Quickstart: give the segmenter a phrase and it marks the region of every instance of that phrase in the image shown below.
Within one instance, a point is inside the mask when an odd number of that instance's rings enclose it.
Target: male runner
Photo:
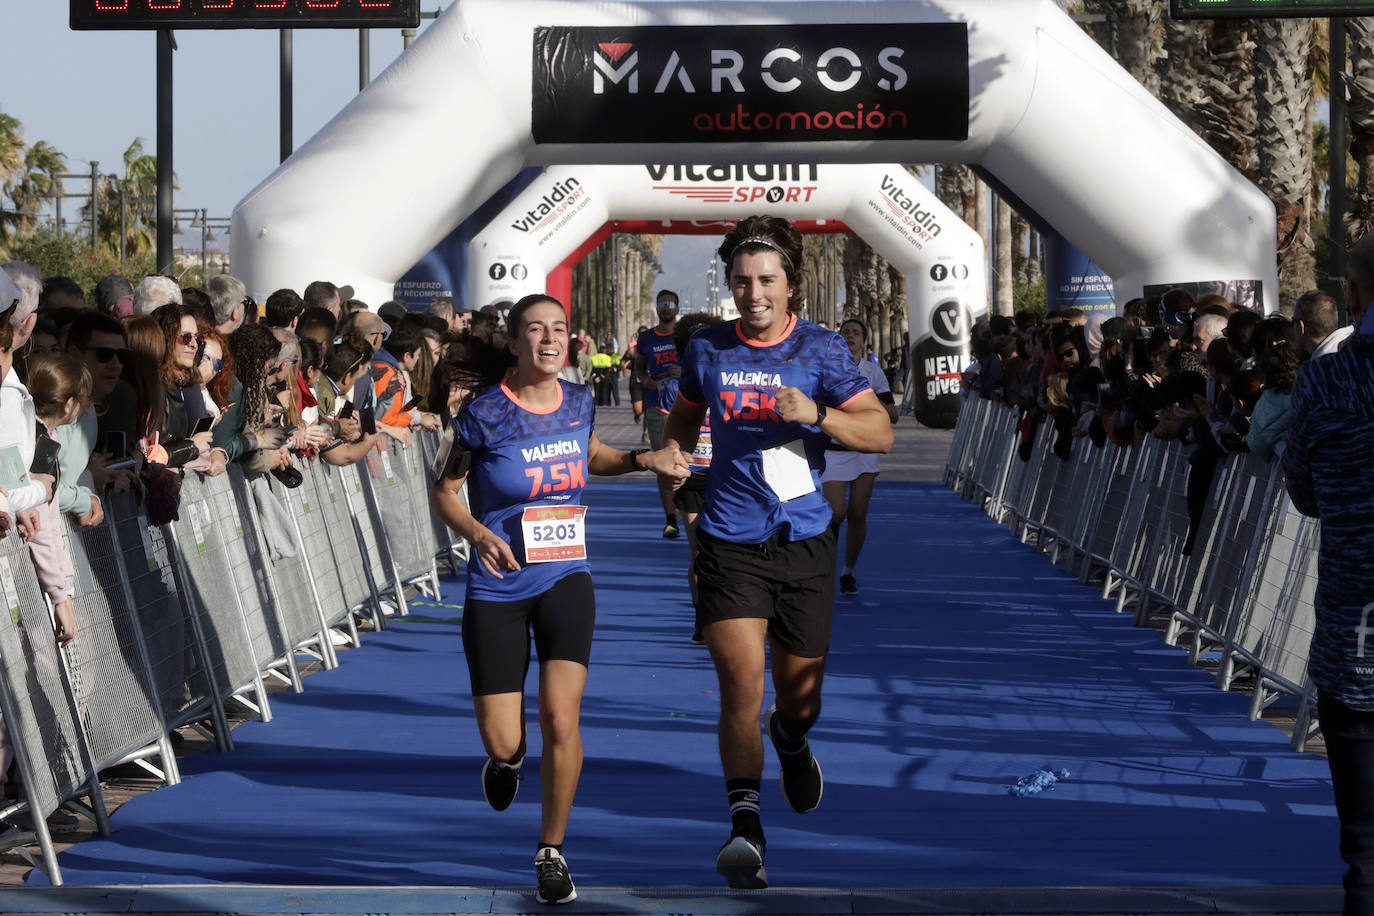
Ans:
[[[674,343],[674,334],[679,306],[679,298],[675,292],[663,288],[656,296],[657,326],[639,334],[636,346],[636,364],[644,380],[644,409],[650,448],[657,449],[661,447],[663,415],[658,408],[658,389],[660,381],[681,376],[678,353]],[[662,536],[667,539],[676,539],[679,533],[671,486],[660,481],[659,494],[666,521]]]
[[[761,216],[744,219],[728,232],[719,250],[740,319],[699,331],[686,346],[678,397],[666,425],[664,440],[690,454],[709,410],[713,452],[705,503],[698,524],[698,613],[718,677],[721,708],[718,736],[732,823],[731,835],[717,856],[716,866],[733,888],[767,887],[759,798],[763,759],[760,723],[769,643],[776,702],[767,712],[767,730],[780,760],[782,793],[792,808],[802,814],[819,805],[824,782],[806,735],[818,718],[834,597],[835,537],[829,527],[832,514],[819,483],[827,436],[858,452],[887,452],[894,440],[888,417],[838,335],[799,318],[788,309],[799,301],[802,275],[802,238],[788,220]]]

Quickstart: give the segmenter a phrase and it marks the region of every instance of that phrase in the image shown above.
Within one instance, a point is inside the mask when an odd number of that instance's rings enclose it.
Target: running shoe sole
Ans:
[[[555,905],[568,903],[577,899],[577,892],[575,888],[565,896],[557,899],[545,899],[542,889],[536,892],[536,900],[540,903],[546,905]]]
[[[726,877],[728,886],[734,889],[764,889],[768,887],[767,877],[762,855],[756,847],[742,836],[734,836],[721,849],[717,856],[716,865],[717,871]]]

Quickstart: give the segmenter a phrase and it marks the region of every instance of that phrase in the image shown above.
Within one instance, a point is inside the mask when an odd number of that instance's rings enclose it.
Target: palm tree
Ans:
[[[1275,203],[1278,217],[1279,299],[1283,308],[1289,308],[1298,296],[1316,286],[1310,227],[1312,211],[1311,182],[1313,151],[1311,62],[1313,31],[1310,19],[1262,19],[1256,25],[1255,66],[1260,134],[1267,139],[1260,146],[1257,182]]]
[[[971,227],[976,227],[976,176],[967,164],[946,164],[938,166],[936,170],[935,189],[937,197]]]
[[[18,214],[15,221],[17,234],[25,234],[32,230],[43,202],[65,192],[60,175],[66,170],[66,157],[54,147],[45,141],[37,141],[25,151],[23,169],[17,181],[13,182],[9,194]]]
[[[1093,0],[1085,4],[1085,11],[1104,15],[1103,29],[1092,30],[1093,35],[1121,66],[1152,93],[1158,95],[1160,82],[1154,71],[1154,61],[1159,55],[1163,22],[1163,5],[1157,0]]]
[[[102,175],[97,226],[101,247],[112,254],[120,254],[122,232],[124,251],[131,256],[152,250],[155,244],[157,181],[156,156],[143,153],[142,138],[132,142],[123,155],[124,176]],[[83,206],[84,218],[89,219],[89,204]],[[173,185],[177,187],[174,176]]]
[[[1374,18],[1352,18],[1346,19],[1347,42],[1350,56],[1350,67],[1348,112],[1350,125],[1350,151],[1356,162],[1357,179],[1355,192],[1350,202],[1351,207],[1349,226],[1352,236],[1357,239],[1374,229]]]
[[[10,207],[5,206],[4,198],[10,197],[15,182],[23,167],[25,145],[21,123],[13,117],[0,112],[0,254],[8,254],[8,243],[12,239],[19,216],[18,209],[12,202]]]

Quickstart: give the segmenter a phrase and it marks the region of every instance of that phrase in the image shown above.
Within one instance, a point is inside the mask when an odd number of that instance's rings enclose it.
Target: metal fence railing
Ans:
[[[1301,750],[1315,727],[1315,695],[1307,673],[1307,656],[1312,632],[1318,527],[1290,505],[1278,463],[1236,453],[1218,461],[1197,517],[1190,516],[1186,495],[1193,468],[1186,448],[1151,437],[1136,447],[1093,447],[1088,438],[1075,439],[1067,460],[1052,453],[1056,433],[1051,422],[1041,422],[1025,461],[1020,455],[1017,411],[971,394],[962,407],[947,461],[944,482],[983,508],[990,516],[1079,575],[1081,581],[1101,580],[1102,596],[1133,615],[1138,626],[1162,617],[1166,641],[1187,648],[1192,663],[1209,656],[1217,659],[1217,686],[1228,690],[1243,676],[1254,688],[1251,719],[1283,696],[1294,698],[1298,708],[1292,746]]]
[[[41,590],[25,543],[17,535],[0,539],[0,591],[8,612],[0,616],[0,723],[14,752],[23,785],[22,801],[0,809],[0,819],[28,810],[32,825],[0,832],[0,846],[37,843],[50,881],[62,883],[45,818],[63,805],[85,813],[108,834],[98,773],[115,764],[134,761],[170,784],[181,778],[168,736],[176,727],[193,726],[207,733],[221,750],[232,750],[226,702],[239,702],[267,722],[271,716],[265,677],[274,677],[301,691],[298,656],[336,665],[335,643],[359,644],[355,615],[384,627],[383,597],[404,614],[406,583],[438,592],[436,560],[451,569],[466,551],[460,540],[430,522],[428,493],[438,436],[421,431],[409,450],[386,446],[353,469],[306,461],[301,487],[287,489],[270,476],[247,477],[236,467],[213,479],[189,473],[182,479],[176,520],[151,526],[129,493],[104,494],[105,522],[81,529],[67,521],[64,534],[75,568],[73,596],[79,633],[66,649],[54,641],[50,602]]]

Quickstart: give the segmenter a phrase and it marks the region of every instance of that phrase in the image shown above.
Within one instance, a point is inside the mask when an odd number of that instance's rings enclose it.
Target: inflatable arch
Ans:
[[[776,163],[968,162],[978,164],[1112,276],[1118,301],[1140,295],[1147,286],[1202,281],[1257,282],[1268,310],[1276,308],[1275,216],[1272,204],[1116,64],[1051,0],[717,0],[697,5],[665,0],[566,3],[561,0],[459,0],[411,48],[239,204],[232,219],[232,253],[236,272],[257,292],[325,277],[347,279],[369,302],[390,298],[393,282],[526,165],[771,162]]]
[[[723,166],[560,166],[547,169],[469,242],[464,300],[478,305],[545,289],[551,273],[613,219],[731,220],[747,212],[766,212],[796,220],[836,217],[906,275],[908,316],[913,356],[916,417],[931,425],[951,426],[959,408],[958,379],[967,359],[967,332],[971,319],[987,309],[985,249],[981,237],[947,208],[921,182],[899,165],[735,165]]]

